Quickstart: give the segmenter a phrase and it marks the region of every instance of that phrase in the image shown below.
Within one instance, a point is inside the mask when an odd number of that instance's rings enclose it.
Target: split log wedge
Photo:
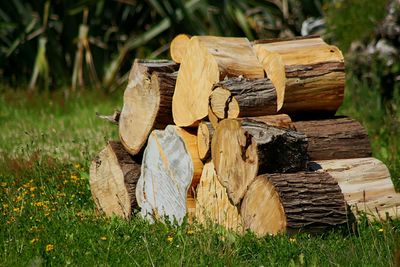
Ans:
[[[326,44],[321,38],[317,37],[306,38],[283,41],[279,41],[255,42],[254,47],[258,58],[263,65],[269,79],[270,78],[277,91],[278,110],[289,115],[296,114],[307,114],[313,116],[324,114],[334,114],[343,101],[345,78],[344,61],[342,53],[337,47]]]
[[[226,190],[220,183],[215,172],[213,162],[209,162],[204,165],[202,176],[196,191],[196,220],[200,223],[212,222],[224,226],[224,227],[238,232],[242,232],[242,226],[241,217],[239,213],[238,208],[230,203]]]
[[[214,133],[214,126],[211,122],[203,121],[199,124],[197,134],[198,142],[197,140],[198,146],[199,156],[202,161],[208,161],[211,155],[211,143],[212,137]],[[284,128],[288,128],[292,127],[292,122],[289,116],[285,114],[280,114],[276,115],[269,115],[256,117],[236,118],[240,121],[245,120],[257,121],[272,126]]]
[[[211,148],[212,158],[218,177],[221,183],[227,190],[228,196],[233,204],[237,205],[243,197],[248,187],[258,174],[269,172],[294,172],[306,169],[307,151],[307,140],[305,135],[291,130],[273,127],[263,123],[249,120],[240,122],[234,119],[227,119],[220,122],[213,136]]]
[[[120,139],[127,151],[133,155],[139,153],[144,146],[151,131],[153,128],[161,129],[172,122],[172,97],[174,90],[177,75],[172,73],[177,70],[178,66],[177,64],[167,60],[151,61],[135,60],[129,76],[129,82],[124,94],[124,102],[119,121],[119,133]]]
[[[330,174],[338,183],[344,195],[345,199],[352,209],[355,216],[366,214],[370,219],[381,220],[400,218],[400,194],[396,193],[394,187],[390,174],[384,163],[374,158],[357,158],[353,159],[321,160],[310,164],[310,169],[315,170],[324,171]]]
[[[90,177],[89,182],[92,196],[98,210],[103,212],[108,216],[117,215],[129,220],[133,211],[137,208],[137,204],[135,194],[136,185],[138,181],[141,171],[141,165],[140,167],[141,158],[131,156],[124,148],[120,142],[109,141],[107,145],[92,162],[90,168]]]
[[[188,43],[190,39],[190,36],[186,34],[179,34],[173,39],[170,45],[170,54],[173,61],[177,63],[181,63],[182,59],[184,56],[186,52],[186,48]]]
[[[259,236],[284,232],[294,233],[299,231],[318,232],[337,226],[346,225],[351,217],[343,195],[336,181],[328,173],[308,172],[300,172],[298,173],[288,173],[266,174],[258,176],[248,189],[241,205],[241,211],[244,227],[252,231]]]
[[[336,119],[301,121],[293,122],[293,126],[296,130],[305,134],[308,139],[308,154],[310,160],[324,160],[335,159],[356,158],[371,157],[371,149],[368,135],[364,127],[358,122],[349,118],[334,118]]]
[[[227,79],[215,84],[209,98],[209,104],[211,110],[219,120],[229,118],[245,117],[269,115],[277,113],[277,105],[276,90],[270,79],[266,78],[262,79],[251,80],[241,77],[236,77]]]
[[[173,98],[173,116],[175,124],[179,126],[196,126],[200,120],[207,116],[208,112],[208,101],[213,85],[226,77],[242,76],[250,79],[264,78],[264,71],[262,66],[259,62],[247,38],[220,37],[206,36],[193,36],[187,45],[187,50],[180,66]]]
[[[142,167],[142,171],[136,191],[136,195],[138,203],[141,208],[141,214],[151,221],[169,219],[172,223],[175,219],[180,224],[187,213],[188,212],[194,212],[194,207],[188,207],[188,203],[193,205],[193,199],[188,197],[188,192],[192,183],[198,183],[202,170],[203,165],[198,157],[197,146],[197,139],[195,135],[176,126],[169,125],[165,130],[153,130],[149,137],[147,145],[143,156]]]

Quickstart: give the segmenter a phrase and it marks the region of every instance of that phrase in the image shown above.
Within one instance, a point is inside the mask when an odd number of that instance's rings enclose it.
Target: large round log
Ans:
[[[344,195],[345,199],[352,209],[356,216],[362,216],[366,215],[370,218],[376,220],[382,220],[400,218],[400,194],[396,193],[390,174],[385,164],[374,158],[357,158],[353,159],[320,160],[309,164],[310,170],[324,171],[330,174],[338,183]]]
[[[208,161],[204,166],[200,182],[196,191],[196,218],[199,223],[203,223],[212,222],[224,226],[225,228],[234,230],[240,232],[242,231],[242,224],[240,215],[237,207],[231,204],[225,189],[220,183],[215,172],[213,163]]]
[[[173,115],[175,124],[179,126],[190,126],[197,125],[200,120],[207,116],[208,112],[208,99],[214,84],[227,77],[243,76],[247,78],[264,78],[264,71],[261,65],[258,61],[249,41],[245,38],[202,36],[193,36],[187,45],[187,51],[181,63],[177,79],[175,91],[173,98]]]
[[[259,236],[263,236],[269,234],[277,234],[285,231],[292,233],[301,231],[314,232],[319,232],[334,227],[345,225],[350,222],[351,215],[345,201],[337,182],[327,173],[309,172],[301,172],[297,173],[265,174],[257,177],[255,181],[251,184],[245,196],[241,205],[241,211],[244,227],[251,230]]]
[[[90,177],[89,182],[92,195],[98,210],[105,213],[108,216],[116,215],[128,219],[131,217],[133,211],[138,207],[135,195],[136,185],[140,175],[140,167],[141,158],[131,156],[124,148],[120,142],[109,141],[107,145],[92,162],[90,168]]]
[[[308,147],[309,160],[325,160],[334,159],[357,158],[370,157],[372,153],[368,136],[366,129],[358,122],[349,118],[334,118],[334,119],[302,121],[293,122],[292,125],[298,131],[303,133],[307,136],[309,144]]]
[[[258,174],[268,172],[294,172],[306,169],[307,149],[307,140],[305,136],[292,130],[274,127],[260,122],[248,120],[240,122],[234,119],[227,119],[220,122],[214,134],[211,147],[212,159],[219,179],[221,183],[227,190],[228,195],[233,204],[238,204],[243,197],[245,192],[250,184]]]
[[[190,39],[190,36],[186,34],[179,34],[173,39],[170,45],[170,54],[173,61],[180,64],[186,52],[186,48],[188,43]]]
[[[196,140],[196,136],[176,126],[169,125],[165,130],[155,130],[150,134],[146,148],[144,152],[142,164],[142,171],[136,191],[136,195],[138,203],[141,208],[141,214],[150,220],[165,220],[176,221],[181,224],[189,209],[194,211],[194,207],[188,207],[188,204],[193,204],[192,197],[190,197],[190,186],[194,181],[198,181],[201,175],[202,169],[202,164],[198,156]]]
[[[124,104],[119,119],[119,131],[120,139],[127,151],[133,155],[139,153],[144,146],[152,129],[156,128],[159,129],[163,128],[168,124],[172,123],[172,99],[177,75],[172,73],[177,70],[178,65],[170,61],[151,61],[135,60],[130,73],[128,85],[124,93]]]
[[[254,48],[259,59],[262,63],[267,74],[276,88],[277,93],[278,111],[292,115],[305,114],[309,116],[314,116],[324,114],[334,114],[343,101],[345,77],[344,62],[343,55],[337,47],[326,44],[321,38],[317,37],[281,41],[255,42]]]

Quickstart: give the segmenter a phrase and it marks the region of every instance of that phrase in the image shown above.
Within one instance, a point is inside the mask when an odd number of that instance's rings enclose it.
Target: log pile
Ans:
[[[320,232],[326,229],[352,224],[360,216],[383,220],[400,216],[400,195],[396,193],[387,167],[372,156],[367,132],[360,123],[350,118],[334,116],[343,99],[345,83],[344,60],[339,48],[327,44],[319,37],[296,38],[289,40],[260,40],[251,42],[245,38],[179,35],[172,41],[170,49],[172,60],[135,60],[132,66],[121,112],[112,116],[98,116],[118,124],[120,141],[110,141],[93,161],[90,170],[90,186],[97,208],[108,216],[115,215],[129,219],[135,212],[150,221],[168,221],[181,224],[184,220],[215,223],[238,232],[249,230],[260,236],[285,232],[293,233],[301,231]]]

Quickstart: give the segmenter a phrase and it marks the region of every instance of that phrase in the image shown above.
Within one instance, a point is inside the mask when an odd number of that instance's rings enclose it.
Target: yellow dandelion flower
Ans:
[[[77,169],[78,169],[82,166],[78,163],[77,163],[73,166]]]
[[[384,232],[384,230],[385,229],[381,228],[377,231],[380,232]]]
[[[20,208],[16,207],[18,208],[13,208],[14,213],[15,212],[19,212],[20,210]]]
[[[39,207],[43,206],[43,202],[39,201],[40,202],[34,202],[34,204],[33,202],[34,206]]]
[[[103,236],[102,237],[101,235],[100,240],[104,240],[103,241],[107,240],[107,237]]]
[[[39,240],[40,239],[36,237],[34,238],[29,242],[32,244],[34,244],[38,242]]]
[[[16,197],[18,198],[15,199],[16,202],[21,202],[23,200],[23,196],[20,195]]]
[[[296,242],[296,238],[289,238],[289,241],[292,243]]]
[[[168,242],[172,242],[173,241],[173,237],[172,236],[168,236],[167,239]]]
[[[31,194],[31,198],[34,198],[36,195],[35,194]]]
[[[8,208],[9,206],[9,205],[5,203],[1,206],[3,206],[3,208]]]
[[[71,174],[71,180],[75,181],[79,180],[79,179],[76,174]]]
[[[45,251],[48,252],[55,250],[54,249],[54,245],[52,244],[47,244],[45,248]]]
[[[31,187],[30,188],[31,193],[32,192],[36,190],[37,187],[33,187],[35,186]]]
[[[194,234],[194,231],[193,230],[189,230],[188,229],[187,234],[190,235]]]

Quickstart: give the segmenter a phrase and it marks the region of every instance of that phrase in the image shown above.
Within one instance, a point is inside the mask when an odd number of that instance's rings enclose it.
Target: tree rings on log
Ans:
[[[170,45],[170,54],[173,61],[177,63],[181,63],[182,60],[185,55],[187,45],[190,39],[190,36],[186,34],[179,34],[173,39]]]
[[[136,185],[141,172],[141,167],[140,165],[141,159],[132,157],[128,152],[126,152],[120,142],[109,141],[107,145],[92,162],[90,168],[90,177],[89,182],[92,196],[96,205],[97,209],[109,216],[114,215],[120,216],[127,219],[131,217],[133,210],[137,208],[137,204],[135,194]]]
[[[119,131],[120,139],[127,151],[133,155],[139,153],[145,144],[148,136],[153,128],[164,128],[167,124],[172,123],[172,99],[177,75],[172,73],[177,70],[178,65],[170,61],[145,61],[135,60],[129,76],[130,76],[129,82],[124,94],[124,103],[119,120]]]
[[[256,179],[250,186],[245,196],[241,205],[241,211],[244,227],[251,230],[259,236],[263,236],[269,234],[277,234],[285,231],[292,233],[301,231],[314,232],[322,231],[337,226],[346,225],[351,217],[342,193],[336,181],[328,173],[308,172],[301,172],[297,173],[281,173],[260,175]]]

